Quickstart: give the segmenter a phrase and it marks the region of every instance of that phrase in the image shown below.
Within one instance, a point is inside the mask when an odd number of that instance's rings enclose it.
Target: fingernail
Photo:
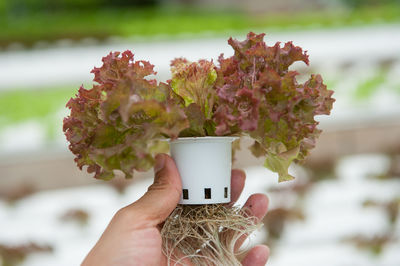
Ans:
[[[161,154],[157,154],[159,155],[156,155],[155,159],[156,161],[154,167],[154,171],[155,173],[159,172],[163,167],[164,169],[165,160],[165,156]]]

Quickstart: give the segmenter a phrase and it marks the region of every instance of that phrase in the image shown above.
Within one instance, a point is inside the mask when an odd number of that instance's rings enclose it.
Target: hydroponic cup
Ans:
[[[207,204],[226,203],[230,202],[231,188],[232,142],[238,137],[193,137],[189,138],[179,138],[170,142],[170,149],[171,155],[176,164],[182,180],[182,195],[179,203],[188,205]]]

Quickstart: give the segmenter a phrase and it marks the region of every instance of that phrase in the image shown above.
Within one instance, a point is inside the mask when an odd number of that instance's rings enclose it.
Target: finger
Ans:
[[[252,194],[248,199],[244,205],[243,208],[246,214],[251,217],[254,217],[254,221],[255,223],[259,223],[266,214],[268,209],[268,205],[269,201],[266,195],[262,194]],[[248,235],[244,235],[239,238],[235,244],[235,250],[238,250],[242,245]]]
[[[160,154],[156,156],[156,163],[154,169],[155,174],[154,183],[150,186],[148,190],[139,200],[124,208],[126,212],[130,212],[139,226],[151,227],[159,224],[167,218],[177,205],[180,199],[182,188],[180,176],[177,168],[172,158],[165,154]]]
[[[241,170],[237,169],[233,169],[231,172],[231,202],[227,205],[229,206],[233,206],[236,202],[240,196],[243,190],[246,178],[245,172]]]
[[[266,263],[268,259],[269,255],[269,249],[268,247],[263,245],[259,245],[251,249],[242,261],[242,265],[245,266],[264,266]]]

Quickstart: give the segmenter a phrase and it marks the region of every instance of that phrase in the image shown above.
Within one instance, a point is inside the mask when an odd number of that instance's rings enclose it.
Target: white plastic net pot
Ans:
[[[230,202],[231,168],[231,154],[232,150],[231,143],[238,137],[195,137],[191,138],[179,138],[170,142],[170,149],[171,155],[176,164],[182,180],[182,195],[179,203],[188,205],[207,204],[226,203]]]

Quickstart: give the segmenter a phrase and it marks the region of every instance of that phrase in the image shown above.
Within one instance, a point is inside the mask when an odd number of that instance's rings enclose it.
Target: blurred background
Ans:
[[[323,132],[314,150],[305,164],[293,166],[291,170],[298,179],[278,185],[277,176],[260,166],[261,162],[252,158],[244,140],[235,165],[245,169],[248,177],[246,187],[239,203],[243,203],[248,195],[256,192],[267,193],[270,199],[270,211],[264,221],[264,227],[253,236],[250,244],[267,243],[272,250],[268,265],[397,266],[400,262],[400,0],[231,0],[129,0],[0,0],[0,266],[21,265],[78,265],[97,240],[115,211],[140,197],[151,182],[152,172],[139,174],[129,181],[117,179],[108,183],[96,180],[76,168],[62,132],[62,120],[68,113],[64,106],[80,85],[91,86],[91,68],[101,65],[101,58],[111,51],[133,50],[137,59],[149,60],[157,68],[159,81],[169,79],[169,60],[182,56],[192,60],[201,58],[216,59],[221,52],[228,56],[233,53],[227,43],[229,36],[243,39],[250,30],[258,33],[265,32],[267,44],[272,45],[277,41],[291,41],[309,51],[311,67],[298,64],[295,68],[305,75],[321,73],[329,89],[334,90],[336,101],[331,117],[320,117]]]

